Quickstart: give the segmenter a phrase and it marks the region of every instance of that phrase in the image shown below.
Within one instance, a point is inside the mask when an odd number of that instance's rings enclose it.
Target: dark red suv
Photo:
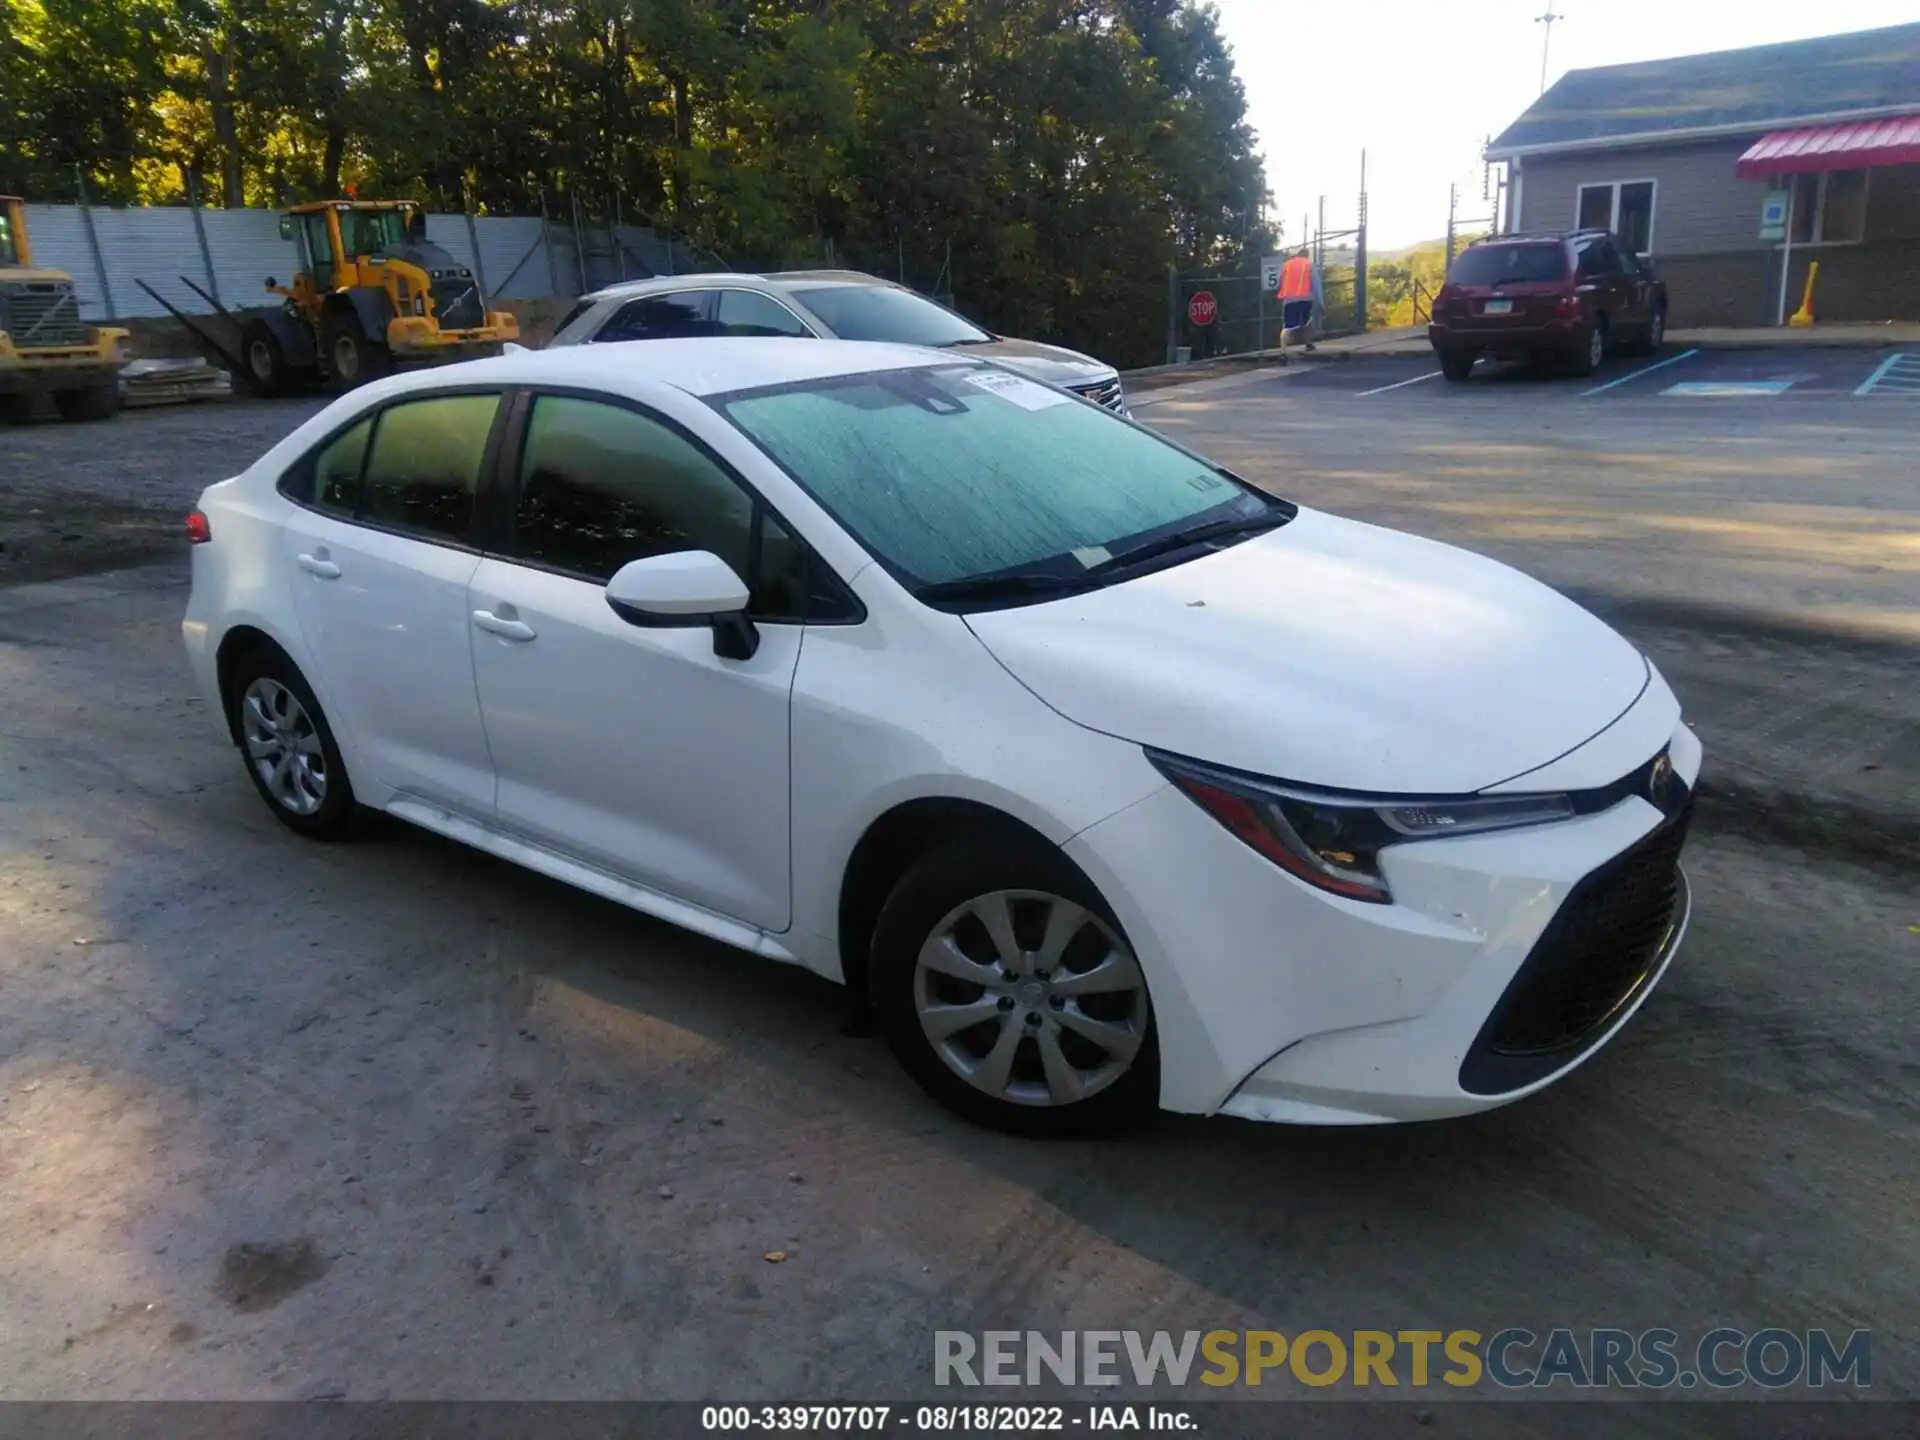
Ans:
[[[1665,337],[1667,290],[1648,264],[1605,230],[1584,230],[1566,234],[1505,235],[1476,242],[1457,256],[1433,304],[1428,336],[1448,380],[1465,380],[1478,356],[1561,361],[1577,375],[1590,375],[1608,353],[1649,354],[1659,349]]]

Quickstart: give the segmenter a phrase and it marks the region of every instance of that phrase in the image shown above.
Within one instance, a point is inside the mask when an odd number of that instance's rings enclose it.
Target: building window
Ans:
[[[1608,229],[1618,236],[1625,248],[1639,256],[1652,251],[1655,185],[1651,179],[1588,184],[1578,187],[1576,229]]]
[[[1867,170],[1847,170],[1793,177],[1792,216],[1792,242],[1797,245],[1825,243],[1856,243],[1864,239],[1867,187]]]

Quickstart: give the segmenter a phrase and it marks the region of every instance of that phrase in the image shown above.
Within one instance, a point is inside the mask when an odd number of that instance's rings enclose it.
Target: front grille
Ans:
[[[1521,1088],[1566,1065],[1595,1040],[1641,989],[1656,967],[1680,916],[1684,882],[1678,865],[1691,817],[1690,799],[1649,836],[1579,882],[1570,892],[1524,962],[1468,1052],[1459,1074],[1462,1089],[1487,1096]]]
[[[471,279],[434,279],[431,288],[435,312],[442,329],[471,329],[481,327],[485,322],[485,314],[476,283]]]
[[[1117,378],[1111,381],[1089,386],[1073,387],[1075,393],[1107,409],[1117,412],[1122,411],[1124,404],[1122,382]]]
[[[26,349],[80,346],[86,342],[86,326],[81,318],[73,288],[49,281],[15,285],[0,295],[0,329],[7,331],[16,347]]]

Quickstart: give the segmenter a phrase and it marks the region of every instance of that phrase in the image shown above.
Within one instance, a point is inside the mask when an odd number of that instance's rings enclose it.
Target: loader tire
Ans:
[[[369,339],[353,315],[342,313],[329,316],[323,323],[321,335],[323,352],[330,381],[335,390],[343,393],[389,373],[392,368],[392,354],[385,344]]]

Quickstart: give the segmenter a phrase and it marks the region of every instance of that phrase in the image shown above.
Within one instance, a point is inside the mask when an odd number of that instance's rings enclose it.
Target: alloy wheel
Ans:
[[[1083,1101],[1114,1084],[1128,1071],[1146,1039],[1149,1011],[1145,979],[1136,958],[1100,916],[1069,900],[1043,891],[1005,890],[978,896],[955,908],[935,926],[918,954],[913,981],[913,1004],[923,1034],[946,1066],[977,1090],[997,1100],[1026,1106],[1059,1107]]]
[[[248,759],[271,798],[290,813],[304,816],[316,813],[326,801],[327,768],[323,744],[310,716],[293,692],[278,681],[262,675],[248,686],[242,699],[242,732]]]

